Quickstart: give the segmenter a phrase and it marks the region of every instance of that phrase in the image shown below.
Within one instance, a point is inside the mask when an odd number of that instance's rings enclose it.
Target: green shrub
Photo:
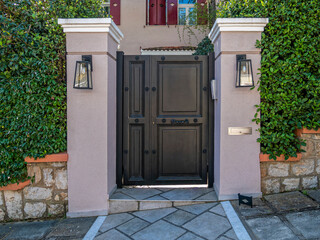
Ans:
[[[27,176],[26,167],[24,160],[25,156],[39,157],[66,150],[66,93],[65,70],[65,36],[57,22],[58,17],[66,18],[89,17],[103,17],[104,13],[101,7],[101,1],[95,0],[82,1],[78,0],[69,1],[61,0],[50,1],[24,0],[15,1],[7,0],[0,0],[0,24],[1,28],[0,49],[0,171],[0,186],[25,180]]]
[[[205,37],[198,45],[196,50],[194,54],[192,55],[208,55],[208,54],[213,52],[214,51],[213,47],[214,48],[212,43],[210,39],[207,37]]]
[[[266,27],[260,42],[257,42],[257,46],[262,49],[261,57],[260,82],[259,90],[261,95],[261,102],[258,106],[254,121],[261,124],[260,131],[261,135],[258,140],[261,144],[261,152],[268,154],[273,158],[282,154],[287,157],[296,156],[296,152],[301,152],[305,143],[301,140],[296,138],[293,132],[296,128],[306,127],[316,129],[320,128],[320,23],[319,19],[320,13],[320,0],[310,0],[306,1],[296,0],[288,0],[284,1],[272,0],[232,0],[221,2],[218,6],[217,17],[223,18],[256,17],[269,17],[269,23]]]

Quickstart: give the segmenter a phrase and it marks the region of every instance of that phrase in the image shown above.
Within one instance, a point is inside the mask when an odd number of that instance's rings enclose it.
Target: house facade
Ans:
[[[107,3],[110,7],[110,13],[113,17],[114,21],[125,36],[119,50],[128,55],[140,55],[142,50],[159,47],[172,47],[189,46],[196,47],[201,40],[208,34],[208,28],[204,25],[199,29],[194,29],[192,33],[186,28],[186,24],[197,24],[195,23],[189,23],[188,16],[195,8],[195,4],[201,5],[202,4],[208,5],[205,0],[172,0],[168,1],[162,0],[137,0],[133,1],[129,0],[113,1]],[[184,52],[183,48],[179,49],[176,50],[181,50]],[[204,22],[199,22],[200,23],[206,24]],[[195,17],[194,22],[197,21]]]

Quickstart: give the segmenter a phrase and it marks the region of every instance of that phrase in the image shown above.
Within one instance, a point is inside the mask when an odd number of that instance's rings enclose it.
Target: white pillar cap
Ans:
[[[123,37],[123,34],[113,21],[111,18],[75,18],[73,19],[58,19],[58,23],[62,26],[64,32],[67,33],[109,33],[114,40],[119,44]]]
[[[210,40],[214,43],[221,32],[263,32],[266,25],[269,21],[269,19],[267,18],[217,18],[208,36]]]

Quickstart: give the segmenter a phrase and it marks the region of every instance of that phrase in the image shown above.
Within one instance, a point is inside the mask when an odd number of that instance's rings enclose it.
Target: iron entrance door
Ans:
[[[124,184],[178,184],[207,183],[208,141],[208,95],[207,56],[124,56],[123,113],[123,150]]]

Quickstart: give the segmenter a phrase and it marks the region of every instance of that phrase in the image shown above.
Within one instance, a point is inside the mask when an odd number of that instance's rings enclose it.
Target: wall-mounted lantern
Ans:
[[[79,89],[92,89],[92,69],[93,71],[92,64],[92,56],[90,55],[83,55],[82,57],[82,61],[77,61],[76,64],[75,75],[74,82],[74,86],[72,87]]]
[[[250,59],[246,59],[246,55],[236,55],[237,64],[236,73],[236,87],[253,87],[254,85],[253,75],[252,70],[252,63]]]

